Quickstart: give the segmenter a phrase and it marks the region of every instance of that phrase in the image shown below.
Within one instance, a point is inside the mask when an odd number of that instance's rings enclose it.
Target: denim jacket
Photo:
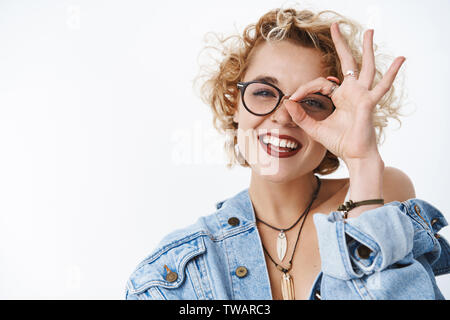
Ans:
[[[444,299],[435,281],[435,276],[450,273],[450,245],[437,231],[448,224],[441,212],[428,202],[415,198],[402,202],[395,201],[365,212],[357,217],[344,220],[340,211],[334,211],[328,214],[316,213],[313,217],[317,232],[322,268],[310,290],[309,299]],[[168,234],[151,254],[139,264],[128,280],[125,291],[125,299],[180,299],[263,300],[272,299],[271,286],[261,241],[256,225],[254,209],[247,188],[230,198],[216,204],[217,210],[211,215],[200,217],[195,224]]]

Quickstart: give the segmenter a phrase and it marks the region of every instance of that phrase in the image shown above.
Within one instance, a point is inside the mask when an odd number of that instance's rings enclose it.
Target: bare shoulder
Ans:
[[[383,178],[383,195],[386,203],[394,201],[405,201],[412,198],[416,198],[415,189],[413,183],[409,176],[401,170],[397,168],[393,167],[385,167]]]
[[[383,196],[385,204],[394,201],[399,201],[401,202],[416,197],[415,190],[413,183],[409,176],[404,172],[398,168],[385,166],[383,177]],[[342,203],[343,203],[350,186],[350,178],[342,178],[338,179],[324,179],[327,186],[327,190],[323,195],[326,200],[322,202],[328,204],[332,203],[331,208]]]

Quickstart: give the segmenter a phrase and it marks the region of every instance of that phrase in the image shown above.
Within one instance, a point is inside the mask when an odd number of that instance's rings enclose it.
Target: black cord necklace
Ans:
[[[293,281],[291,276],[289,272],[292,267],[292,262],[297,244],[299,240],[302,229],[308,215],[311,207],[314,201],[317,197],[321,186],[321,182],[320,177],[316,176],[318,185],[308,206],[300,217],[294,225],[298,223],[303,216],[305,216],[301,224],[294,247],[291,257],[287,265],[287,268],[285,268],[275,262],[263,244],[262,246],[265,252],[273,263],[275,264],[276,268],[282,272],[281,283],[282,295],[284,300],[294,300],[294,290]],[[283,230],[288,230],[293,227],[293,226],[288,229],[280,229],[272,226],[258,219],[260,221],[272,228],[283,232]],[[278,254],[280,250],[279,246],[279,242],[277,240],[277,248]]]
[[[290,230],[297,225],[299,221],[303,218],[310,208],[308,206],[304,211],[294,223],[294,224],[287,228],[278,228],[273,226],[262,220],[257,217],[255,217],[257,221],[258,221],[275,230],[279,231],[279,233],[277,237],[277,252],[279,260],[281,261],[284,259],[287,249],[287,237],[285,232]],[[310,204],[311,205],[314,200],[317,196],[319,189],[317,189],[313,195],[313,198]],[[318,182],[318,188],[320,188],[320,186],[321,182],[319,177],[315,176]]]

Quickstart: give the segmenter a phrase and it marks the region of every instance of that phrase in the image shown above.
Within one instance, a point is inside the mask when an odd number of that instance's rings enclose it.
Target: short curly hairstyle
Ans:
[[[213,114],[213,125],[218,132],[227,136],[224,147],[228,157],[227,167],[231,168],[237,163],[244,167],[249,167],[249,163],[236,150],[238,124],[233,121],[233,116],[236,111],[240,97],[237,85],[244,77],[254,49],[264,41],[276,41],[289,40],[302,46],[317,49],[321,52],[326,74],[337,77],[342,82],[344,77],[341,69],[341,65],[330,32],[330,28],[333,21],[339,23],[341,31],[351,49],[359,71],[362,64],[362,37],[363,29],[360,24],[333,11],[326,10],[315,13],[309,10],[297,10],[293,8],[279,8],[270,11],[265,14],[254,24],[247,25],[241,35],[232,35],[225,38],[215,33],[208,33],[205,39],[207,44],[204,49],[212,49],[220,53],[220,58],[213,58],[212,65],[201,64],[200,73],[195,80],[194,84],[201,82],[199,95],[204,102],[211,107]],[[374,122],[377,144],[384,138],[383,128],[387,126],[388,118],[396,119],[401,127],[399,118],[400,98],[394,94],[395,89],[393,85],[374,109]],[[322,175],[330,174],[337,170],[340,164],[338,157],[327,150],[323,160],[313,172]],[[380,57],[392,58],[386,55],[376,55],[376,72],[373,87],[381,80],[383,74],[380,68]],[[374,45],[375,53],[378,45]]]

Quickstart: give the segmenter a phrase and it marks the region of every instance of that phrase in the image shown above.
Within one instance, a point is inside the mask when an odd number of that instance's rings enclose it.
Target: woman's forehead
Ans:
[[[257,46],[252,53],[245,77],[245,81],[253,80],[262,75],[275,78],[280,84],[286,81],[293,82],[302,82],[309,81],[323,75],[324,69],[322,63],[320,51],[316,49],[304,47],[288,41],[273,42],[264,42]]]

